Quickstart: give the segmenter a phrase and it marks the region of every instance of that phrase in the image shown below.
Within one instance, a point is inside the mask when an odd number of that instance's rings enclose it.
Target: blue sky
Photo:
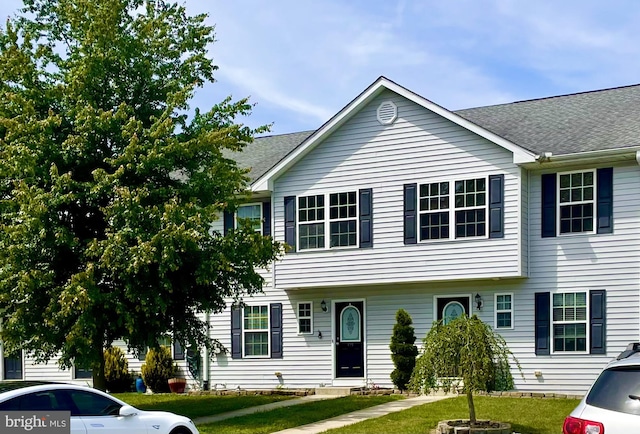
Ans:
[[[219,68],[217,82],[198,91],[192,105],[206,109],[230,94],[236,99],[247,96],[256,104],[253,114],[242,121],[252,126],[273,123],[272,133],[277,134],[318,128],[378,77],[383,75],[450,110],[640,83],[640,3],[636,0],[553,0],[407,0],[403,1],[331,0],[185,0],[189,13],[209,13],[209,24],[215,24],[217,41],[209,51]],[[15,14],[22,3],[17,0],[1,0],[0,18]]]

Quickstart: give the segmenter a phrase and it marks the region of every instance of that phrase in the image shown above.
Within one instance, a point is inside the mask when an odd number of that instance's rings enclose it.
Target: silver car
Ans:
[[[70,412],[70,433],[75,434],[113,433],[142,434],[152,433],[163,434],[199,434],[191,419],[168,412],[139,410],[108,394],[88,387],[68,384],[18,381],[2,381],[0,385],[0,413],[5,413],[0,418],[0,433],[4,423],[14,423],[5,414],[23,414],[29,422],[29,412]]]
[[[580,403],[565,420],[563,427],[563,434],[626,434],[639,432],[640,426],[640,343],[633,343],[615,360],[609,363],[600,374]]]

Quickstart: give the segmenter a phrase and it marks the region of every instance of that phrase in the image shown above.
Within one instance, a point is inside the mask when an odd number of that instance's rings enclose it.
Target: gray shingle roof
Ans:
[[[258,137],[244,148],[242,152],[235,152],[227,154],[226,156],[235,160],[241,168],[252,168],[249,174],[251,183],[264,174],[312,134],[315,131],[304,131],[295,133]]]
[[[549,152],[557,155],[640,146],[640,85],[629,86],[561,96],[455,111],[460,116],[522,147],[538,154]]]
[[[558,155],[640,146],[640,85],[621,87],[490,106],[453,111],[458,115],[536,154],[548,152]],[[295,133],[260,137],[246,147],[242,153],[231,154],[241,167],[251,167],[250,177],[252,182],[264,174],[311,135],[313,130]]]

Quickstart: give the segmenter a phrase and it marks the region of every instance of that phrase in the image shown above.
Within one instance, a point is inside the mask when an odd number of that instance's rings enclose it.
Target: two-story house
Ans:
[[[389,344],[397,310],[403,307],[412,316],[419,344],[435,320],[475,314],[501,334],[522,365],[524,380],[514,368],[513,374],[517,389],[535,391],[584,392],[604,364],[640,335],[640,85],[451,112],[382,76],[317,130],[260,138],[234,157],[242,166],[251,168],[253,199],[234,215],[225,215],[216,229],[222,232],[234,226],[238,217],[255,219],[257,230],[291,246],[282,259],[264,272],[264,294],[244,299],[245,306],[208,316],[212,338],[222,341],[230,353],[204,354],[204,379],[212,386],[252,388],[380,385],[391,388],[392,365]],[[34,365],[29,361],[5,360],[3,376],[18,369],[24,378],[74,379],[51,365]],[[131,359],[130,368],[139,369],[139,361]]]
[[[404,308],[411,314],[419,341],[435,320],[451,318],[463,312],[477,315],[503,336],[523,367],[524,380],[514,369],[515,386],[521,390],[584,392],[603,365],[632,341],[639,340],[640,314],[640,85],[451,112],[385,78],[380,78],[316,131],[260,138],[235,158],[251,169],[255,202],[242,207],[238,213],[262,223],[257,228],[292,246],[284,258],[265,273],[264,295],[245,299],[246,307],[211,316],[211,331],[231,352],[209,356],[209,383],[230,387],[307,387],[374,384],[390,387],[391,362],[389,344],[397,309]],[[227,227],[235,223],[231,215]]]

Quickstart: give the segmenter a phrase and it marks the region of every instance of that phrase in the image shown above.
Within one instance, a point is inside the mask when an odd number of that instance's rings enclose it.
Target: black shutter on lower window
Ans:
[[[504,238],[504,174],[499,175],[493,175],[489,176],[489,238]]]
[[[535,293],[535,344],[535,355],[550,355],[550,334],[551,330],[550,311],[550,292],[546,292],[542,293]]]
[[[234,217],[234,213],[228,211],[224,211],[224,218],[223,222],[224,226],[224,235],[226,235],[229,231],[230,230],[234,229],[235,221]]]
[[[417,244],[417,184],[404,184],[404,244]]]
[[[240,307],[234,306],[231,310],[231,353],[232,359],[238,359],[242,358],[242,311]]]
[[[613,168],[602,168],[597,170],[597,234],[608,233],[613,233]]]
[[[372,247],[372,189],[359,189],[359,247],[364,248]]]
[[[541,215],[542,237],[556,237],[556,180],[557,176],[554,172],[553,174],[544,174],[541,178],[542,211]]]
[[[283,358],[283,344],[282,321],[282,303],[272,303],[270,306],[270,323],[271,354],[271,358]]]
[[[590,354],[606,354],[606,290],[592,290],[589,292],[590,302]]]
[[[262,210],[263,217],[263,221],[262,234],[266,236],[272,235],[271,234],[271,202],[265,202],[262,204],[263,208],[263,212]]]
[[[285,218],[285,243],[291,247],[291,252],[296,252],[296,196],[289,196],[284,198]]]

